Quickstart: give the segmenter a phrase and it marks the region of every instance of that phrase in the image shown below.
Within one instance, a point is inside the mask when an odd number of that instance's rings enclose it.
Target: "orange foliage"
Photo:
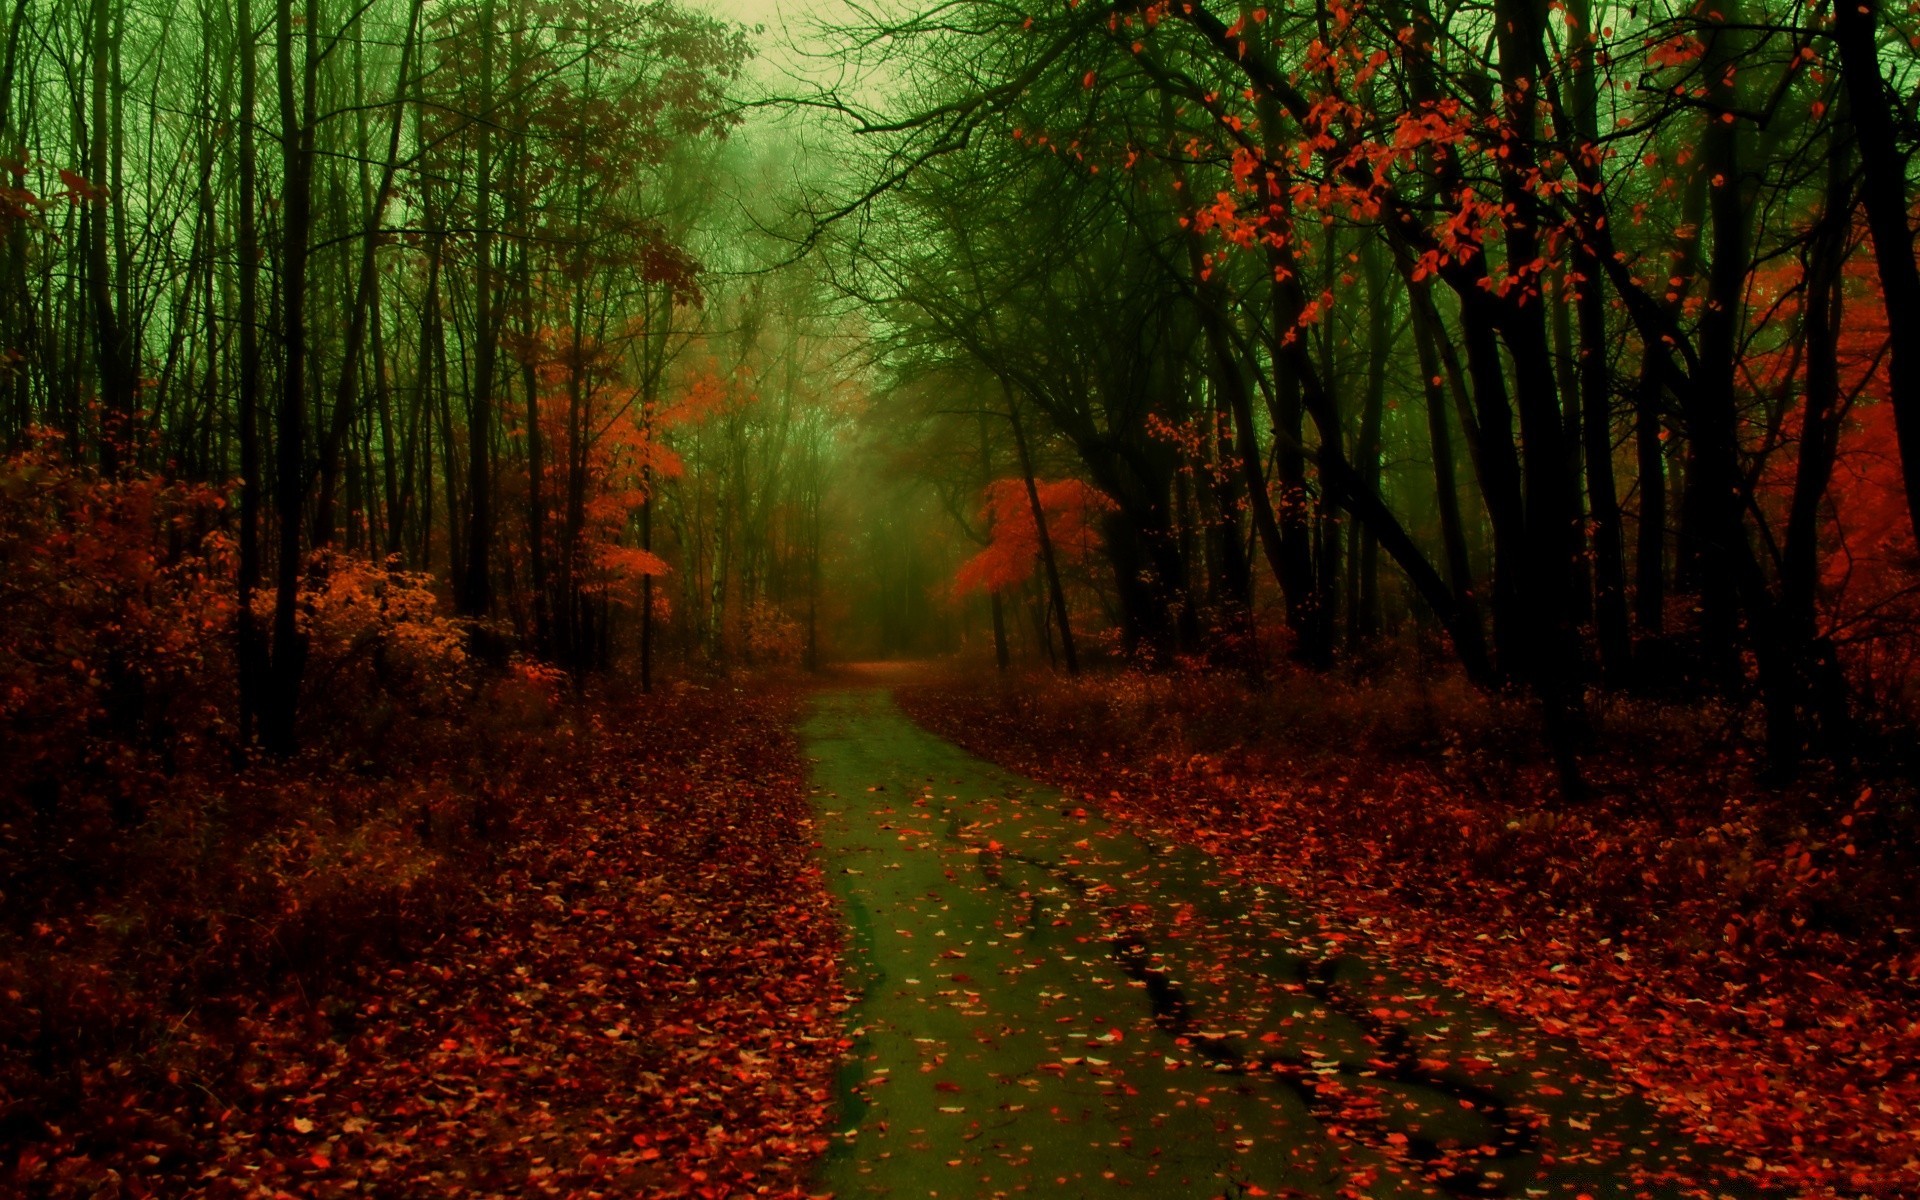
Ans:
[[[681,477],[685,465],[662,437],[665,430],[704,413],[707,400],[698,382],[682,396],[663,404],[650,402],[622,373],[619,348],[590,338],[576,338],[570,328],[543,328],[532,338],[518,341],[514,352],[534,367],[543,455],[542,488],[548,534],[565,527],[572,471],[581,471],[580,565],[586,570],[583,586],[610,586],[668,574],[671,566],[656,553],[628,544],[632,523],[658,480]],[[511,414],[509,424],[525,421],[522,414]]]
[[[997,479],[986,488],[979,517],[991,531],[991,542],[959,568],[952,587],[956,598],[977,591],[1000,591],[1028,580],[1040,563],[1039,538],[1024,480],[1017,478]],[[1084,562],[1098,551],[1097,519],[1114,508],[1113,502],[1095,488],[1076,479],[1035,482],[1055,556],[1063,564]]]

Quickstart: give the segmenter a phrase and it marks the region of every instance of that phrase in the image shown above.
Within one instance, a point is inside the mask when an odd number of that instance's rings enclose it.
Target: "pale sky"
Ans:
[[[767,25],[770,30],[778,27],[781,10],[793,7],[793,0],[705,0],[703,7],[716,14],[748,25],[761,24]]]

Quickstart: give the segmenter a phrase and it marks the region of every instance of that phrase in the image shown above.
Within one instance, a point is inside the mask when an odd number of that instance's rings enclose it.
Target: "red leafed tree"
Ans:
[[[977,591],[998,592],[1020,585],[1032,577],[1041,564],[1040,540],[1023,480],[1017,477],[996,479],[985,489],[979,519],[992,531],[989,544],[967,560],[954,575],[954,594],[960,597]],[[1035,481],[1053,548],[1064,564],[1086,562],[1101,548],[1096,523],[1101,515],[1114,509],[1112,500],[1079,479]]]
[[[513,351],[532,379],[539,428],[527,429],[525,419],[509,413],[506,424],[512,437],[546,447],[535,491],[523,500],[529,507],[528,543],[554,567],[541,600],[552,619],[556,653],[578,663],[587,646],[598,606],[632,599],[644,588],[628,588],[669,572],[668,563],[638,539],[637,520],[659,482],[677,477],[683,469],[679,457],[661,441],[663,431],[681,419],[685,405],[647,406],[624,368],[630,329],[604,341],[561,328],[540,330],[514,342]]]

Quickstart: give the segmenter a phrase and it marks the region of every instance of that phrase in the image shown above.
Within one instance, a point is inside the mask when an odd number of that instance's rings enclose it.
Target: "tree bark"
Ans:
[[[475,369],[468,420],[468,523],[464,565],[456,598],[461,614],[470,617],[485,617],[492,609],[491,545],[493,540],[491,447],[496,356],[496,332],[493,314],[493,277],[492,174],[494,107],[493,55],[495,36],[495,0],[483,0],[479,10],[480,74],[481,103],[476,117],[477,173],[473,215],[475,234]]]
[[[1881,0],[1842,0],[1834,6],[1834,36],[1840,53],[1851,126],[1858,145],[1863,175],[1862,198],[1868,220],[1890,337],[1889,398],[1893,411],[1910,525],[1916,541],[1920,545],[1920,265],[1916,264],[1907,160],[1898,143],[1895,122],[1897,101],[1881,73],[1877,44],[1882,27]]]
[[[277,0],[277,75],[283,155],[283,221],[281,321],[282,361],[275,439],[275,513],[278,526],[275,608],[269,682],[263,701],[263,736],[268,747],[283,756],[295,750],[295,720],[306,655],[306,639],[298,627],[297,610],[302,565],[300,527],[306,488],[304,436],[308,358],[306,311],[312,208],[313,113],[318,59],[316,21],[304,20],[304,55],[296,87],[294,23],[291,0]]]
[[[257,298],[259,259],[257,220],[257,164],[255,112],[257,80],[257,47],[250,0],[237,0],[236,29],[240,59],[240,86],[237,239],[238,413],[241,486],[236,641],[242,743],[251,742],[259,706],[264,660],[261,631],[253,611],[253,595],[261,576],[260,529],[262,487],[258,421],[260,381],[259,320]]]
[[[124,469],[137,454],[134,423],[136,389],[122,322],[124,314],[116,310],[114,277],[108,246],[112,208],[123,200],[112,193],[110,87],[112,69],[111,0],[91,0],[89,12],[91,84],[88,182],[91,188],[84,216],[87,253],[87,286],[92,310],[102,424],[99,451],[102,465],[110,474]]]
[[[1026,492],[1035,526],[1052,609],[1060,636],[1061,656],[1069,676],[1077,676],[1079,672],[1078,656],[1056,558],[1043,507],[1038,493],[1030,451],[1018,410],[1018,402],[1010,385],[1003,379],[1002,386]]]

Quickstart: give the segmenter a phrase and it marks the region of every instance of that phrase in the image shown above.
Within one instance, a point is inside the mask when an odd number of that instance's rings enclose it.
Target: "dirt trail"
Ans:
[[[803,728],[831,881],[848,914],[856,1044],[841,1080],[841,1136],[823,1164],[820,1185],[840,1196],[1336,1196],[1581,1196],[1682,1196],[1658,1177],[1675,1164],[1695,1178],[1711,1153],[1664,1131],[1649,1109],[1588,1060],[1503,1022],[1440,988],[1370,966],[1290,899],[1229,877],[1203,852],[1146,840],[917,728],[876,687],[822,694]]]

